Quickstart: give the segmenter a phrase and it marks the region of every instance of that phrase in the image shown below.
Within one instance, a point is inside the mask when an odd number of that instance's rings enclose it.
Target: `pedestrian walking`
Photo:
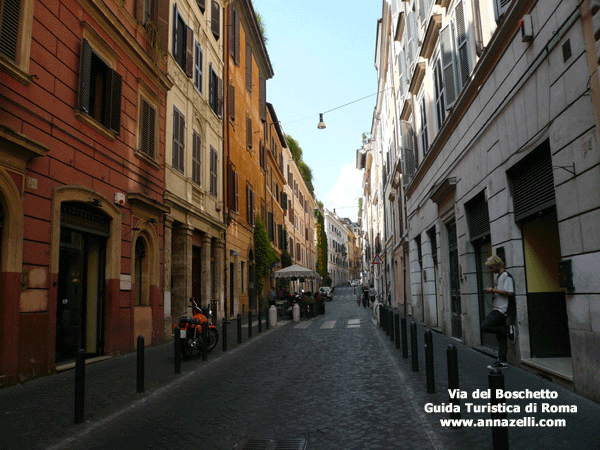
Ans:
[[[373,285],[371,285],[369,291],[370,305],[372,305],[374,304],[377,293]]]
[[[504,268],[504,262],[498,255],[489,257],[485,264],[489,267],[491,272],[497,275],[495,285],[491,287],[486,288],[484,292],[493,294],[493,308],[481,325],[480,329],[482,333],[489,333],[496,334],[498,342],[498,357],[497,361],[487,367],[491,369],[497,368],[501,369],[508,368],[507,360],[508,338],[513,344],[515,337],[515,329],[514,325],[506,325],[508,315],[514,315],[514,282],[512,277]]]

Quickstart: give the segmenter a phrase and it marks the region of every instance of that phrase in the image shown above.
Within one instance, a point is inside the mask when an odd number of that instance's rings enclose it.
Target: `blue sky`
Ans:
[[[335,208],[338,215],[356,221],[358,198],[361,194],[361,172],[354,169],[356,149],[361,146],[362,132],[370,132],[376,96],[377,87],[374,63],[377,20],[381,17],[382,4],[379,0],[356,1],[320,0],[253,0],[254,9],[262,16],[268,41],[267,48],[276,75],[267,82],[267,101],[272,103],[285,132],[295,138],[302,148],[304,161],[312,168],[316,197],[329,209]],[[371,97],[325,114],[324,119],[327,129],[317,130],[319,114],[367,96]]]

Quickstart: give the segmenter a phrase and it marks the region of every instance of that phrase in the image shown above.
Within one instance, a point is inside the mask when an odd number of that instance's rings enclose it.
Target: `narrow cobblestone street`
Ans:
[[[337,290],[333,302],[327,304],[327,314],[299,324],[289,323],[282,329],[255,339],[241,351],[234,350],[217,361],[185,375],[174,384],[125,410],[112,419],[93,424],[81,434],[65,442],[62,448],[176,448],[231,449],[245,437],[279,439],[306,438],[310,449],[353,449],[434,448],[433,439],[422,419],[422,414],[411,399],[410,390],[401,388],[401,378],[382,347],[383,342],[380,332],[373,323],[371,310],[357,307],[351,288]]]

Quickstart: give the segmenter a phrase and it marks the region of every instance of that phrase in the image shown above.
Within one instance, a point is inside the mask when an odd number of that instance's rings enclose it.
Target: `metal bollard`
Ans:
[[[456,346],[450,344],[447,349],[447,356],[448,378],[448,386],[449,390],[459,390],[458,362]],[[454,395],[454,398],[450,397],[449,400],[450,403],[458,406],[458,410],[460,407],[461,399]],[[461,412],[453,412],[449,414],[451,419],[461,419]]]
[[[404,359],[408,359],[408,345],[407,328],[407,324],[406,317],[402,315],[401,319],[401,323],[402,341],[401,346],[402,344],[402,355]]]
[[[253,311],[249,310],[248,317],[248,337],[249,339],[252,338],[252,312]]]
[[[222,320],[222,348],[223,352],[227,352],[227,321],[225,316]]]
[[[413,321],[410,326],[411,342],[412,369],[413,373],[419,371],[418,360],[418,353],[417,334],[417,330],[416,323]]]
[[[394,312],[392,308],[390,306],[389,310],[388,321],[388,327],[389,331],[390,341],[394,341]]]
[[[396,349],[400,349],[400,316],[397,312],[394,316],[394,327],[395,345]]]
[[[261,310],[262,309],[258,308],[258,333],[261,333],[262,331],[262,315]]]
[[[433,348],[432,333],[430,329],[427,329],[424,334],[425,346],[426,377],[427,383],[427,393],[435,393],[434,361]]]
[[[237,318],[237,340],[238,344],[241,344],[242,342],[242,330],[241,315],[242,314],[238,313]]]
[[[269,313],[269,309],[267,306],[265,316],[265,327],[266,329],[270,329],[270,320]]]
[[[207,320],[203,325],[202,328],[202,337],[201,341],[202,357],[202,361],[207,361],[208,357],[208,349],[207,351],[209,336],[209,325]]]
[[[83,423],[84,419],[85,382],[85,353],[83,349],[80,348],[76,356],[75,377],[75,388],[74,411],[74,423],[77,424]]]
[[[491,405],[496,405],[503,403],[496,395],[496,389],[504,390],[504,377],[500,369],[492,369],[488,375],[489,387],[492,393],[491,400]],[[508,450],[509,446],[508,437],[508,427],[492,427],[492,432],[493,450]],[[507,412],[498,412],[496,413],[491,413],[491,418],[493,422],[496,419],[507,419]]]
[[[143,393],[145,389],[144,384],[145,361],[144,358],[144,337],[140,335],[137,339],[137,393]]]
[[[174,369],[176,374],[181,373],[181,355],[180,351],[181,345],[181,331],[179,326],[176,326],[174,334]]]

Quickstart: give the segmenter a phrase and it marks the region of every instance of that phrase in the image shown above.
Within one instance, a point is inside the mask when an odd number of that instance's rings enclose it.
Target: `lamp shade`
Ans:
[[[319,122],[317,126],[318,129],[325,129],[326,127],[326,125],[323,120],[323,113],[321,113],[319,114],[320,118]]]

